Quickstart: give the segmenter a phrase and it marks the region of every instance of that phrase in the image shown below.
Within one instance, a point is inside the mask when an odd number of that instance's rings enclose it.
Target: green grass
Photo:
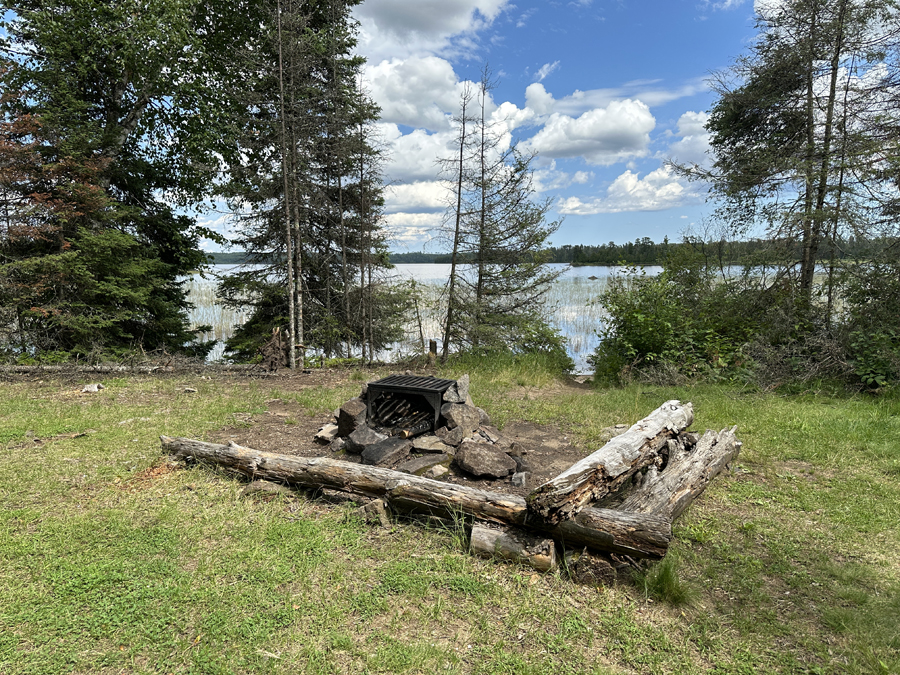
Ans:
[[[640,582],[602,588],[574,585],[559,574],[538,575],[522,567],[469,557],[457,529],[398,519],[390,530],[370,528],[348,507],[296,497],[243,498],[243,482],[217,469],[170,467],[159,453],[159,434],[198,437],[264,410],[271,398],[296,403],[307,415],[324,416],[370,379],[355,374],[337,389],[291,389],[278,382],[194,377],[113,379],[97,395],[80,394],[82,382],[54,380],[0,383],[0,673],[702,673],[900,673],[900,486],[900,399],[896,396],[775,396],[716,386],[572,391],[532,362],[452,363],[445,376],[471,372],[473,398],[502,424],[515,418],[556,425],[591,451],[606,425],[635,422],[670,397],[694,402],[697,429],[737,426],[744,447],[733,474],[720,477],[677,523],[671,557],[647,570]]]

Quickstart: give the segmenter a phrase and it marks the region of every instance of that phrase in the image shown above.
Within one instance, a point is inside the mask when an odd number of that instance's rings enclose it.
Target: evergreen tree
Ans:
[[[543,297],[560,273],[545,267],[547,239],[558,229],[560,222],[547,222],[551,201],[535,199],[531,166],[534,156],[522,153],[516,146],[504,147],[503,126],[489,119],[490,73],[485,68],[476,94],[464,93],[459,117],[458,158],[444,164],[452,170],[453,204],[448,214],[448,237],[453,243],[452,254],[454,261],[472,261],[468,266],[453,265],[448,283],[448,307],[444,328],[444,353],[452,342],[459,349],[522,351],[548,347],[559,350],[561,337],[554,336],[542,314]],[[474,113],[468,112],[474,103]]]

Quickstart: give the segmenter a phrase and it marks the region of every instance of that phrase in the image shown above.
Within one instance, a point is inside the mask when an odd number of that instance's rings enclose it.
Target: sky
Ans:
[[[746,50],[755,35],[752,0],[583,0],[561,1],[511,0],[367,0],[354,11],[360,25],[358,52],[365,56],[364,85],[383,111],[376,129],[387,150],[386,218],[395,251],[442,251],[445,247],[436,236],[445,211],[447,187],[438,180],[438,160],[452,156],[455,133],[450,119],[458,110],[460,93],[466,81],[477,81],[486,63],[499,85],[492,91],[491,119],[506,126],[508,140],[537,155],[532,165],[539,197],[554,200],[549,217],[563,222],[551,241],[552,245],[622,243],[639,238],[679,240],[685,231],[700,232],[713,209],[702,184],[690,183],[672,174],[665,162],[707,162],[706,114],[716,100],[708,84],[711,73],[725,69]]]

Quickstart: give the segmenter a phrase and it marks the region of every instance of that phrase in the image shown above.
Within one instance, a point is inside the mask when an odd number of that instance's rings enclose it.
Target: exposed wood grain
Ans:
[[[571,519],[590,503],[620,489],[637,472],[655,462],[661,449],[666,446],[667,441],[686,429],[693,421],[692,403],[682,405],[677,399],[666,402],[647,417],[635,424],[624,433],[615,437],[597,451],[576,463],[561,474],[535,489],[527,498],[529,511],[537,517],[552,525]]]

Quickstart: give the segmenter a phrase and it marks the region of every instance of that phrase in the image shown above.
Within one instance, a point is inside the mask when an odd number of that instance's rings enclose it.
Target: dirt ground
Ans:
[[[235,424],[221,429],[208,435],[210,441],[225,443],[231,441],[244,446],[264,451],[310,457],[332,457],[350,461],[359,461],[358,455],[331,452],[328,447],[314,442],[314,436],[323,425],[335,421],[331,415],[311,418],[296,403],[276,398],[268,401],[265,412],[237,420]],[[522,446],[532,475],[524,487],[513,487],[510,478],[495,480],[478,479],[468,475],[451,465],[451,472],[443,476],[441,480],[508,494],[525,495],[538,485],[557,475],[594,450],[572,445],[569,438],[554,427],[538,425],[526,421],[514,420],[507,423],[501,431],[503,435]],[[316,370],[306,375],[274,375],[270,381],[281,391],[289,392],[317,386],[333,387],[346,384],[349,379],[349,372],[345,370]],[[583,389],[588,386],[573,379],[560,386]],[[554,387],[554,391],[546,393],[558,393],[559,387]],[[538,390],[528,396],[541,395]]]

